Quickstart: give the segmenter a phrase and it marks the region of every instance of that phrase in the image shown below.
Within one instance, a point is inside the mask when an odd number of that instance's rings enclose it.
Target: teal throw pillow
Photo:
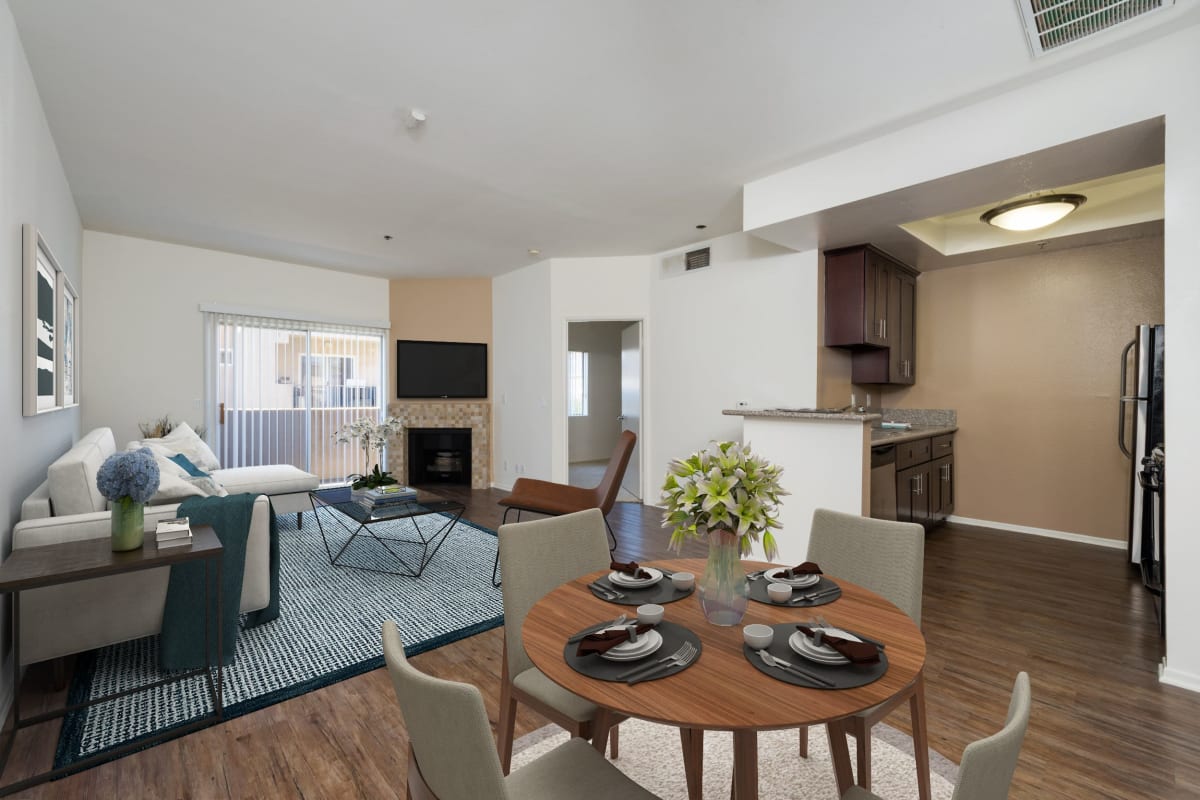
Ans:
[[[199,478],[210,477],[209,474],[201,470],[186,456],[182,454],[175,454],[168,458],[187,472],[189,476]]]

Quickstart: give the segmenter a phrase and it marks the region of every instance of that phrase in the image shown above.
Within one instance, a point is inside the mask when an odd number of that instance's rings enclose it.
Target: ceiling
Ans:
[[[85,227],[387,277],[495,275],[544,257],[655,253],[741,228],[741,185],[812,157],[1167,32],[1198,17],[1195,0],[1043,59],[1031,58],[1013,0],[865,0],[825,4],[772,0],[732,3],[722,0],[526,0],[457,2],[228,0],[198,2],[59,0],[8,0]],[[411,130],[403,121],[414,106],[428,113],[425,125]]]

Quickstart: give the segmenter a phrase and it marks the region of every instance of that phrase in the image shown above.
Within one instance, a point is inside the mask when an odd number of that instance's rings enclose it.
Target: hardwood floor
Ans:
[[[933,748],[958,762],[966,744],[1001,727],[1014,675],[1022,669],[1031,674],[1034,699],[1032,719],[1013,784],[1011,798],[1200,798],[1200,696],[1158,684],[1155,670],[1163,654],[1152,607],[1118,551],[1022,535],[948,526],[928,534],[922,627],[928,639],[927,692],[930,741]],[[403,797],[407,739],[386,671],[377,670],[16,796],[28,798],[101,797],[149,798],[344,797]],[[414,664],[428,673],[478,685],[492,720],[496,721],[502,631],[497,629],[415,657]],[[657,510],[619,503],[610,518],[620,538],[619,557],[646,560],[669,555]],[[4,781],[47,767],[57,736],[57,722],[22,733]],[[468,503],[467,519],[494,528],[499,523],[498,491],[442,491]],[[48,691],[49,669],[33,671],[22,699],[26,709],[61,702],[62,694]],[[524,710],[516,723],[518,736],[544,725],[541,719]],[[889,723],[907,731],[906,714],[890,716]],[[684,554],[703,556],[704,546],[692,542]]]

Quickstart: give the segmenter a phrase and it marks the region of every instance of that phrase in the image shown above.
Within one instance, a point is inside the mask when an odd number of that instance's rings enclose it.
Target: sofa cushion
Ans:
[[[103,462],[116,450],[111,428],[98,428],[80,439],[73,447],[48,467],[47,474],[51,504],[55,515],[68,515],[104,511],[107,507],[107,501],[97,488],[96,475]]]
[[[272,495],[312,491],[319,487],[319,480],[316,476],[290,465],[262,465],[256,466],[231,468],[212,471],[211,476],[231,494],[248,492]]]
[[[179,423],[170,433],[159,439],[148,440],[144,443],[159,444],[185,456],[195,465],[205,472],[211,472],[220,466],[219,462],[212,450],[193,430],[187,423]]]

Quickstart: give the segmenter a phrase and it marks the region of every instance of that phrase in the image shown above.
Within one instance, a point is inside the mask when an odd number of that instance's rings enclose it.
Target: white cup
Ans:
[[[767,592],[771,601],[775,603],[784,603],[791,599],[792,593],[792,587],[783,584],[775,583],[770,583],[767,587]]]
[[[743,627],[743,637],[746,644],[753,649],[760,650],[769,647],[773,640],[774,631],[770,626],[762,624],[751,624]]]
[[[694,574],[687,572],[675,572],[671,577],[671,581],[675,588],[681,591],[688,591],[694,586],[695,580]]]
[[[636,611],[637,621],[642,624],[656,625],[664,619],[665,610],[662,605],[654,604],[639,605]]]

